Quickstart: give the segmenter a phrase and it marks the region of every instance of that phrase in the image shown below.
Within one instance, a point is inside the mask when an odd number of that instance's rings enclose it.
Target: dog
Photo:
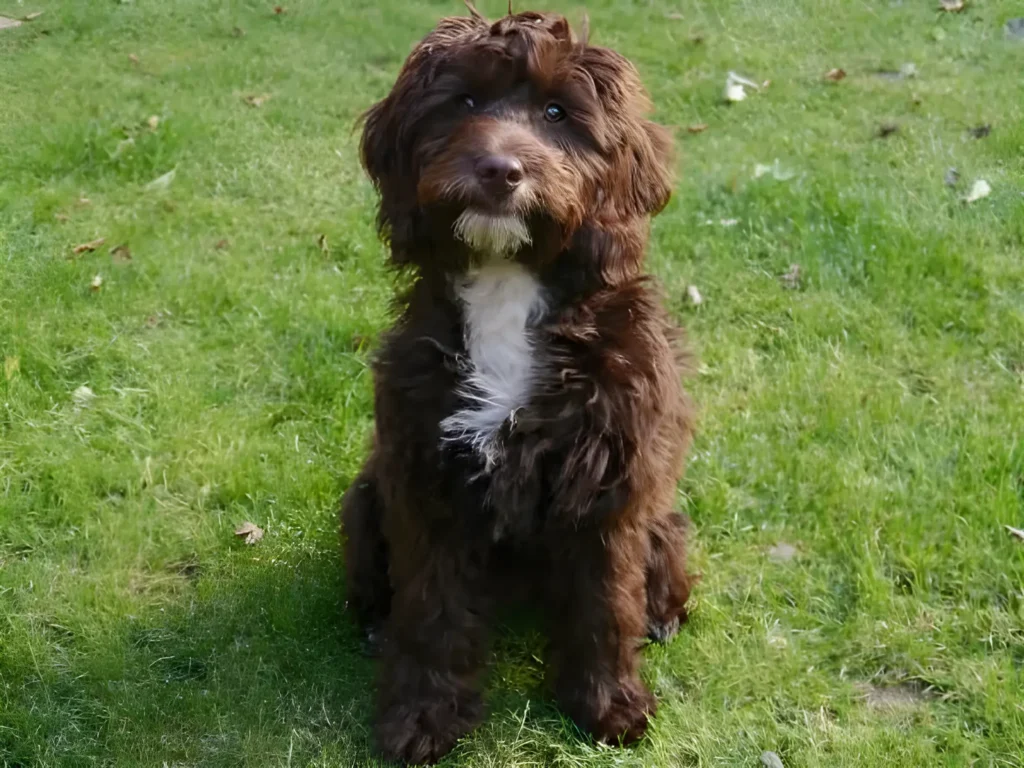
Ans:
[[[483,718],[479,682],[492,608],[517,588],[547,611],[554,692],[562,708],[584,731],[609,744],[634,742],[643,735],[657,703],[637,674],[643,637],[666,642],[684,621],[691,583],[686,566],[686,522],[673,506],[693,428],[693,410],[682,384],[689,357],[643,264],[651,217],[667,204],[671,191],[672,143],[668,131],[648,120],[651,104],[630,61],[573,33],[563,16],[522,11],[490,23],[470,5],[468,16],[445,18],[411,52],[389,94],[364,114],[360,158],[380,197],[378,227],[398,275],[397,322],[382,338],[374,363],[375,427],[371,455],[343,498],[341,514],[349,607],[381,655],[375,737],[385,757],[408,763],[436,762]]]

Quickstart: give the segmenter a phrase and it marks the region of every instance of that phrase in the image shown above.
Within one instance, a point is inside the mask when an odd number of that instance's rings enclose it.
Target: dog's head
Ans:
[[[468,17],[445,18],[410,54],[390,94],[366,113],[361,148],[363,164],[381,193],[380,229],[391,241],[394,260],[426,267],[466,260],[471,253],[497,254],[526,261],[547,261],[562,251],[585,225],[604,231],[643,222],[666,204],[670,194],[669,157],[672,145],[667,131],[646,119],[651,106],[634,67],[621,54],[577,40],[563,16],[524,12],[490,23],[474,11]]]

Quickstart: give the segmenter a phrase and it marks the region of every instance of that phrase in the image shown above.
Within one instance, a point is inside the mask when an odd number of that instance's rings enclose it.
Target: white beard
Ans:
[[[531,243],[531,237],[527,226],[518,215],[493,215],[467,209],[459,216],[453,227],[455,236],[467,244],[472,250],[481,254],[492,254],[496,256],[505,256],[512,255],[522,247]]]

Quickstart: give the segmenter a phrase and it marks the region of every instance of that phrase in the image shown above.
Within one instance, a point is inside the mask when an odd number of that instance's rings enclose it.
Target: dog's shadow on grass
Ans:
[[[261,557],[247,548],[209,572],[193,574],[193,584],[172,603],[128,622],[123,678],[102,692],[111,721],[132,721],[132,742],[119,746],[168,763],[237,764],[240,755],[290,758],[294,765],[323,759],[345,765],[377,765],[372,738],[376,661],[365,656],[361,635],[345,610],[345,588],[340,558],[332,554],[302,555],[296,559]],[[542,720],[556,726],[562,721],[544,688],[541,632],[534,617],[518,612],[502,612],[495,627],[492,657],[487,672],[488,725],[479,735],[482,747],[493,740],[505,741],[511,729]]]

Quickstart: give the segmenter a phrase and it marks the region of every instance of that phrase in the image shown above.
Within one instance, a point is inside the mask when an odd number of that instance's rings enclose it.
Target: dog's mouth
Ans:
[[[477,253],[508,258],[532,243],[532,237],[526,221],[520,213],[494,211],[475,207],[468,207],[460,214],[453,224],[453,232],[455,237],[463,242],[472,250]]]

